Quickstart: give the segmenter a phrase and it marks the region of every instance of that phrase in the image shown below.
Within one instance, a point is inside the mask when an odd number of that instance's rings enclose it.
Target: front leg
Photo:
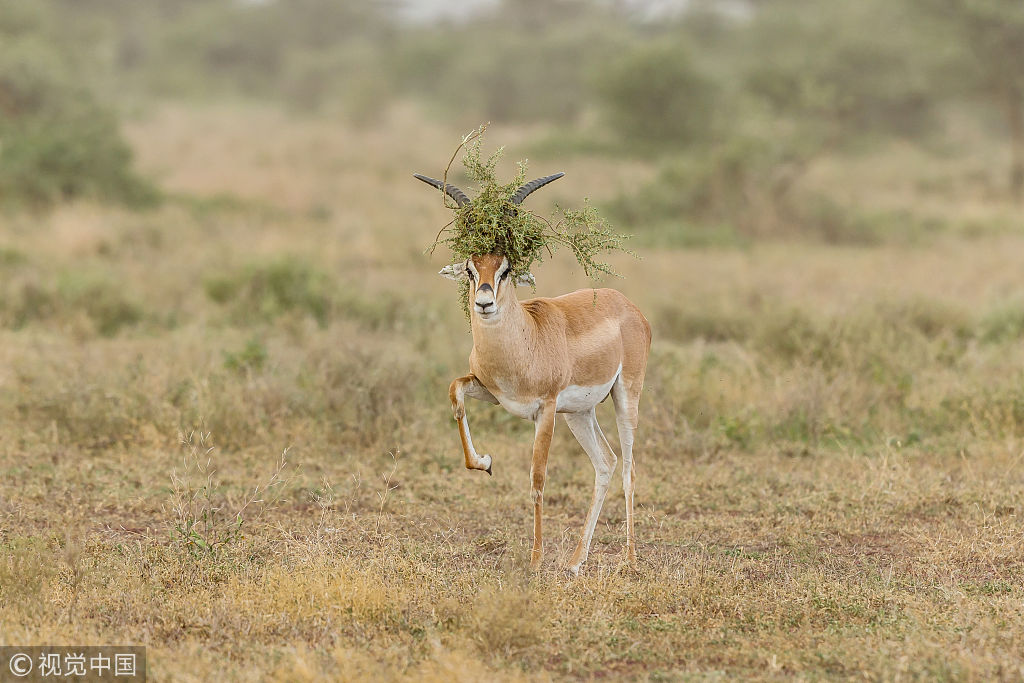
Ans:
[[[490,455],[478,455],[473,445],[465,410],[464,400],[465,396],[498,404],[497,400],[477,379],[474,375],[470,374],[454,380],[450,386],[449,395],[453,410],[455,419],[458,423],[465,459],[466,468],[486,471],[490,476],[491,472],[492,460]]]
[[[553,397],[544,402],[535,419],[536,425],[536,431],[531,468],[531,493],[534,503],[534,541],[531,557],[530,568],[536,570],[540,565],[543,553],[542,528],[543,493],[546,475],[546,469],[550,445],[552,439],[556,412],[556,398]]]

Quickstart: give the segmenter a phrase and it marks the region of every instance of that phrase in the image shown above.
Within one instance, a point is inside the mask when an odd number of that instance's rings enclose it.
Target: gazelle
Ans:
[[[473,348],[469,359],[470,373],[451,382],[449,396],[459,430],[467,468],[492,473],[492,456],[478,454],[473,445],[464,404],[465,396],[500,405],[513,414],[536,424],[531,469],[534,528],[531,568],[537,569],[543,557],[542,514],[547,461],[557,413],[562,413],[567,425],[593,463],[596,472],[593,498],[579,542],[568,565],[577,574],[587,557],[617,458],[597,422],[595,408],[610,395],[614,404],[623,463],[622,475],[626,509],[626,557],[630,563],[636,559],[633,514],[635,475],[632,450],[651,339],[651,327],[641,311],[622,294],[612,289],[581,290],[558,297],[517,301],[514,286],[532,281],[532,275],[510,283],[510,264],[503,254],[481,254],[444,268],[439,274],[454,280],[469,278]],[[417,173],[416,178],[441,189],[461,207],[471,201],[460,189]],[[565,175],[560,173],[525,183],[512,198],[518,205],[532,192]]]

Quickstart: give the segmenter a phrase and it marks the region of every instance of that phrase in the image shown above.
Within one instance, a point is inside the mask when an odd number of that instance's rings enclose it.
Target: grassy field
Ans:
[[[635,244],[643,259],[616,258],[617,286],[645,311],[655,333],[636,446],[638,566],[620,563],[625,534],[621,484],[614,478],[588,565],[577,579],[560,569],[575,545],[592,490],[593,468],[564,425],[556,425],[546,493],[547,558],[539,574],[527,571],[532,518],[528,474],[532,427],[484,403],[468,404],[477,447],[495,457],[493,478],[466,471],[447,399],[448,382],[466,369],[471,339],[452,284],[435,275],[446,257],[422,253],[449,216],[411,172],[438,173],[460,131],[421,123],[417,112],[396,106],[378,126],[351,130],[331,120],[294,120],[273,109],[165,107],[142,114],[128,130],[142,169],[172,195],[160,208],[142,214],[76,203],[43,216],[4,215],[0,248],[0,640],[6,643],[145,643],[154,680],[523,680],[617,678],[644,680],[764,679],[981,680],[1024,678],[1024,523],[1024,237],[1021,211],[956,188],[962,170],[888,150],[896,167],[820,162],[807,180],[869,202],[949,218],[954,227],[924,237],[863,247],[767,242],[726,249],[667,249]],[[655,173],[648,165],[584,157],[554,158],[533,152],[531,170],[569,175],[531,200],[538,209],[628,193]],[[564,253],[537,271],[539,295],[553,295],[589,284]],[[509,147],[506,169],[545,132],[526,128],[490,131]],[[604,405],[601,419],[610,435],[615,421]],[[925,167],[929,181],[897,169]]]

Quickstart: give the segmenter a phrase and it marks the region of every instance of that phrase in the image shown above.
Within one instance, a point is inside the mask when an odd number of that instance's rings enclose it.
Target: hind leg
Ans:
[[[564,418],[571,431],[592,461],[595,471],[595,483],[592,501],[579,542],[569,562],[569,569],[576,575],[588,556],[593,536],[617,459],[615,454],[608,443],[597,421],[595,411],[592,409],[583,413],[565,413]]]
[[[634,493],[636,477],[632,454],[635,433],[638,425],[639,388],[632,392],[629,385],[620,377],[613,387],[612,394],[623,462],[622,475],[626,514],[626,553],[628,562],[635,563],[636,557],[633,512]]]

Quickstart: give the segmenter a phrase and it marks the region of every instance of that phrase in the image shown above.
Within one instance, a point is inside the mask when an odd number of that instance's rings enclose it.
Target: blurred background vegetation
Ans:
[[[17,642],[146,643],[153,680],[523,680],[527,678],[992,680],[1023,679],[1024,501],[1024,2],[1003,0],[0,0],[0,435],[0,635]],[[585,576],[519,578],[530,549],[530,425],[481,402],[469,407],[479,449],[495,455],[494,478],[466,473],[446,390],[465,369],[471,338],[452,283],[434,275],[450,255],[423,252],[452,214],[412,172],[439,175],[461,136],[488,120],[487,150],[507,144],[499,176],[528,156],[531,176],[566,171],[566,177],[528,200],[538,214],[591,200],[642,258],[612,255],[616,286],[648,315],[654,335],[636,445],[639,572],[617,570],[624,516],[615,478]],[[545,501],[551,570],[571,552],[592,494],[594,470],[566,428],[556,428]],[[195,554],[196,505],[182,506],[183,463],[211,431],[220,483],[204,487],[209,507],[233,523],[218,551]],[[564,250],[537,272],[537,295],[555,295],[593,284]],[[239,512],[284,451],[298,471],[276,503]],[[614,417],[607,402],[598,412],[610,437]],[[456,160],[453,181],[474,191]]]
[[[269,101],[297,115],[339,116],[347,125],[370,126],[395,104],[415,102],[425,115],[467,130],[481,123],[543,125],[533,145],[536,155],[597,155],[641,160],[658,168],[652,179],[603,202],[619,226],[654,244],[739,244],[752,239],[805,237],[843,244],[915,239],[944,228],[979,230],[978,218],[962,219],[916,204],[884,207],[807,181],[819,160],[860,162],[880,149],[908,146],[939,162],[963,159],[957,170],[928,173],[927,163],[913,169],[922,195],[957,192],[972,200],[1005,204],[1024,200],[1024,6],[995,0],[923,0],[822,3],[811,0],[692,0],[667,3],[619,0],[505,0],[462,3],[234,0],[0,0],[0,203],[41,208],[78,195],[142,206],[158,200],[157,190],[132,172],[129,149],[119,137],[117,120],[155,101]]]

